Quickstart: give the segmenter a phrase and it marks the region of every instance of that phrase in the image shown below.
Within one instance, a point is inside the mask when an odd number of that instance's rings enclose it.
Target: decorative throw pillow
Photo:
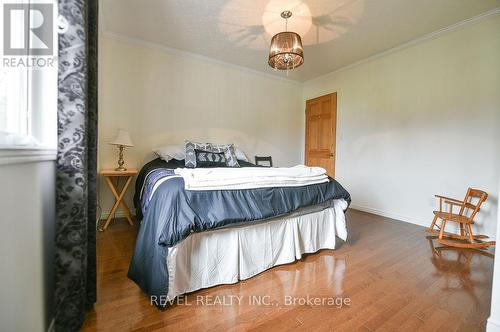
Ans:
[[[197,167],[226,167],[226,160],[224,152],[212,152],[203,150],[195,149],[196,163]]]
[[[240,167],[238,160],[235,153],[234,145],[232,144],[227,144],[221,145],[211,144],[211,151],[214,152],[224,152],[224,153],[226,160],[226,166],[229,167]]]
[[[193,142],[186,140],[185,143],[185,166],[188,168],[195,168],[196,166],[196,158],[195,149],[207,151],[211,151],[210,148],[210,144],[208,143],[201,143]]]
[[[220,145],[216,145],[208,143],[202,143],[192,142],[186,139],[185,144],[185,166],[189,168],[196,168],[197,166],[195,149],[200,150],[211,152],[219,153],[223,152],[226,160],[226,166],[231,167],[240,167],[236,157],[234,150],[233,144]]]

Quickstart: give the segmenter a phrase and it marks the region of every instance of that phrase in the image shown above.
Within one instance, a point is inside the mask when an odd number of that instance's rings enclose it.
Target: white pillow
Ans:
[[[151,150],[163,160],[168,161],[172,159],[181,160],[185,159],[185,145],[168,145]],[[242,160],[247,162],[249,161],[245,153],[239,148],[235,146],[235,155],[238,160]]]
[[[185,149],[184,145],[168,145],[166,146],[165,146],[153,149],[152,151],[156,154],[162,159],[168,162],[172,159],[180,160],[184,160],[185,158]]]
[[[247,162],[249,161],[245,153],[238,147],[234,147],[236,157],[238,160],[242,160]]]

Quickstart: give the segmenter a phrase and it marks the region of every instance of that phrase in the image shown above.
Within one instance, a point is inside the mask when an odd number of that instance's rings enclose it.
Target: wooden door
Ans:
[[[325,168],[329,176],[334,177],[335,173],[336,132],[336,117],[337,95],[336,93],[326,95],[306,101],[305,160],[306,166],[317,166]]]

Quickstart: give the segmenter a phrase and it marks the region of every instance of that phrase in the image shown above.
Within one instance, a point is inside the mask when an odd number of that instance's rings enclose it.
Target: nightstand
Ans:
[[[109,225],[112,219],[113,215],[121,204],[125,212],[125,216],[131,226],[133,223],[131,213],[127,205],[123,199],[126,192],[134,176],[138,173],[138,169],[128,169],[124,171],[117,171],[113,169],[105,169],[100,171],[100,175],[105,178],[106,181],[116,200],[103,227],[98,230],[103,232]],[[120,191],[118,184],[120,179],[120,178],[125,178],[125,183]],[[113,180],[114,178],[116,181],[116,186]]]

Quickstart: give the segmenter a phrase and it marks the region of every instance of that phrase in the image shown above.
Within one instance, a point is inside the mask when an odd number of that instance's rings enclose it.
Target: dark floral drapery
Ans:
[[[59,35],[58,72],[58,149],[56,187],[56,202],[57,212],[56,229],[55,278],[55,331],[76,331],[80,329],[85,317],[85,312],[96,300],[96,205],[97,117],[97,40],[98,0],[58,0],[59,13],[63,27]]]

